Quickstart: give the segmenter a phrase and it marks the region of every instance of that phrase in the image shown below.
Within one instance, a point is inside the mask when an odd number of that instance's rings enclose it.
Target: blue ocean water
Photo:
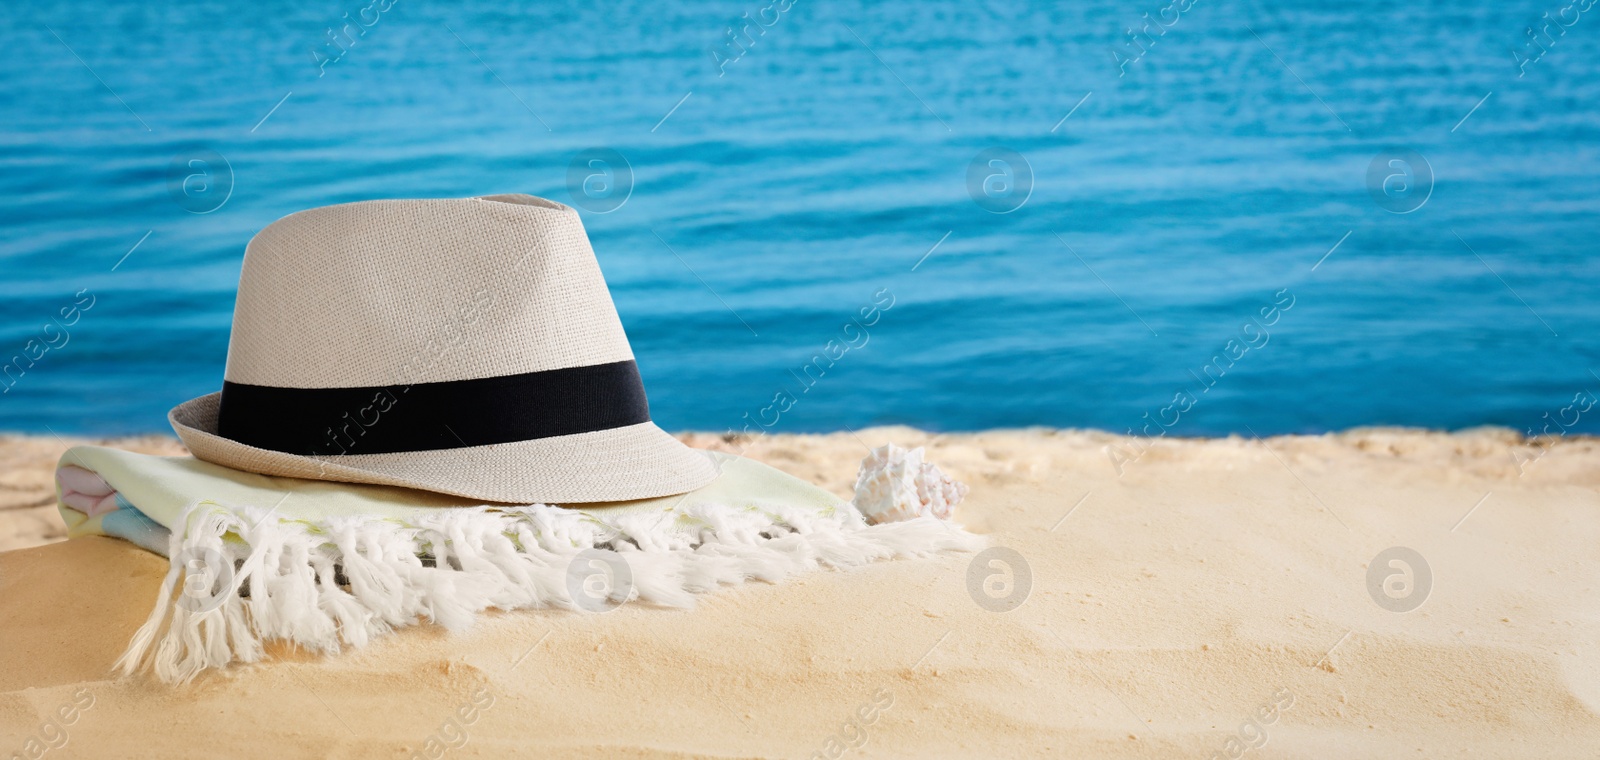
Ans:
[[[734,1],[584,4],[314,0],[310,2],[6,4],[0,58],[0,355],[32,365],[0,376],[0,430],[104,434],[163,430],[168,407],[219,387],[241,255],[248,238],[271,221],[302,208],[363,199],[528,192],[580,206],[644,373],[656,420],[669,429],[811,431],[897,422],[943,430],[1039,425],[1141,430],[1155,418],[1172,435],[1315,432],[1368,424],[1600,431],[1584,394],[1600,393],[1600,261],[1600,11],[1549,3],[1226,3],[1204,0],[1050,3]],[[893,298],[870,327],[847,326],[863,307]],[[837,359],[812,385],[801,368],[830,350]]]

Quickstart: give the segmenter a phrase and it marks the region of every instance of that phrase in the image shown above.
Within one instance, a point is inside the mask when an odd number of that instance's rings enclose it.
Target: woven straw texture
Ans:
[[[471,379],[630,360],[632,352],[577,213],[566,206],[524,194],[465,199],[368,201],[314,209],[287,216],[264,229],[249,244],[243,266],[225,377],[232,382],[295,388],[364,387]],[[704,452],[688,448],[651,423],[573,435],[457,449],[381,454],[302,456],[253,447],[216,435],[220,394],[210,394],[175,407],[168,420],[197,458],[229,467],[277,476],[410,487],[492,502],[565,504],[624,501],[682,494],[709,484],[718,473]]]
[[[281,387],[362,387],[478,378],[629,360],[633,355],[577,212],[565,206],[529,196],[492,196],[488,198],[372,201],[329,206],[292,214],[263,229],[248,245],[242,271],[225,377],[232,382]]]

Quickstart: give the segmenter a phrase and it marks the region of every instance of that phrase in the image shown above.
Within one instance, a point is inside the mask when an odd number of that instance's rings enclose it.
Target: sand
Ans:
[[[973,487],[961,519],[1027,564],[969,587],[970,554],[813,574],[780,586],[752,584],[711,595],[691,612],[628,606],[599,616],[537,611],[491,615],[465,635],[417,628],[332,659],[285,652],[273,662],[207,675],[186,690],[108,678],[104,673],[150,605],[166,561],[110,538],[80,540],[0,553],[0,758],[46,738],[67,744],[44,755],[203,757],[976,757],[1596,757],[1600,741],[1600,442],[1570,437],[1533,447],[1505,430],[1448,434],[1372,429],[1327,436],[1160,442],[1118,475],[1104,447],[1131,443],[1102,433],[1037,430],[937,436],[901,428],[759,439],[747,453],[845,495],[867,445],[927,443],[932,459]],[[48,471],[61,442],[12,438],[2,442],[5,541],[46,541]],[[1369,590],[1368,563],[1396,545],[1416,551],[1431,571],[1431,587],[1416,610],[1391,611],[1423,598],[1421,572],[1390,596]],[[696,444],[741,448],[712,436],[690,436]]]

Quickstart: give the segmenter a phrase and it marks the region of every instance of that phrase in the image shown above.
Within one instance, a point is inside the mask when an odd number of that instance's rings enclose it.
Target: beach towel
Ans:
[[[753,579],[774,583],[796,572],[981,548],[981,539],[940,518],[966,490],[915,458],[909,470],[901,455],[868,457],[857,491],[870,495],[872,522],[853,505],[815,486],[749,459],[709,452],[722,474],[711,486],[682,496],[570,508],[548,505],[486,505],[442,494],[392,487],[273,477],[239,471],[187,457],[159,457],[85,445],[66,451],[57,469],[58,502],[70,536],[103,535],[124,539],[169,558],[169,569],[152,612],[116,665],[125,675],[147,669],[165,683],[187,683],[206,669],[263,659],[265,643],[278,640],[329,655],[405,626],[428,622],[461,631],[484,609],[558,608],[586,612],[606,611],[626,602],[688,607],[696,594]]]

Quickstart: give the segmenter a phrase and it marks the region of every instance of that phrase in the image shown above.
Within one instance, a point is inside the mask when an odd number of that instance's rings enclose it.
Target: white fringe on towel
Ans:
[[[549,506],[459,508],[439,511],[408,523],[377,517],[332,518],[314,523],[267,518],[266,511],[203,502],[190,508],[172,534],[168,553],[172,563],[152,613],[116,664],[127,675],[148,667],[162,682],[186,684],[206,669],[263,659],[265,642],[279,639],[315,652],[334,654],[345,645],[360,647],[376,636],[426,620],[461,631],[484,609],[560,608],[584,610],[569,592],[568,569],[581,551],[600,550],[609,562],[625,559],[632,584],[612,591],[612,604],[636,600],[672,607],[691,606],[693,595],[750,579],[774,582],[799,571],[857,566],[877,560],[981,548],[982,540],[958,527],[930,517],[868,526],[854,507],[843,503],[829,514],[786,508],[738,510],[720,506],[699,506],[672,513],[642,513],[602,519],[591,514]],[[192,559],[204,557],[235,570],[230,589],[216,591],[204,605],[174,594]]]

